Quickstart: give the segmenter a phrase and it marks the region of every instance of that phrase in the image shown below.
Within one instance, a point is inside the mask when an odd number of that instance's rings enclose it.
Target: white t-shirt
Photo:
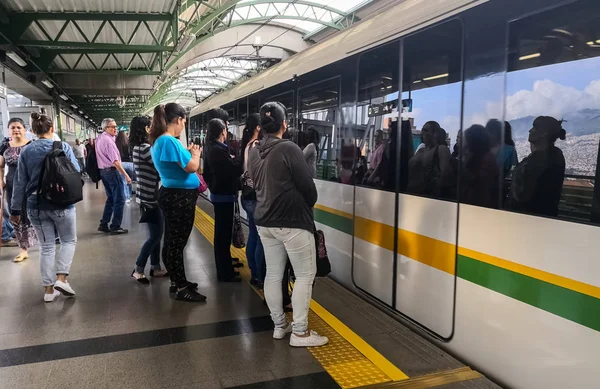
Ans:
[[[74,156],[79,159],[80,158],[84,158],[85,156],[85,146],[82,144],[78,144],[80,145],[74,145],[73,148]]]

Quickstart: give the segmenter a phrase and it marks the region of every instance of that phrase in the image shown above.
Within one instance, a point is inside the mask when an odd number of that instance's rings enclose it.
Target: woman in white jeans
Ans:
[[[291,332],[290,345],[296,347],[311,347],[322,346],[328,343],[327,338],[308,329],[308,314],[316,268],[316,250],[315,245],[313,207],[317,199],[317,191],[301,149],[291,141],[282,139],[283,134],[287,131],[286,109],[280,102],[270,102],[260,107],[261,126],[267,137],[249,152],[248,161],[249,171],[257,197],[255,220],[264,247],[267,270],[264,286],[265,297],[275,325],[273,338],[282,339]],[[283,307],[283,298],[281,285],[288,257],[292,265],[296,279],[292,296],[293,314],[293,324],[288,324]]]
[[[18,223],[21,216],[22,203],[26,200],[28,217],[35,230],[40,246],[40,266],[42,282],[45,289],[44,301],[49,303],[55,300],[61,293],[68,298],[74,296],[75,292],[67,280],[73,260],[77,240],[76,231],[76,211],[74,205],[62,208],[45,202],[39,203],[37,193],[39,179],[43,163],[46,156],[53,148],[54,127],[50,117],[33,112],[31,116],[31,129],[37,135],[37,139],[23,149],[19,157],[18,168],[14,183],[14,187],[11,205],[11,222]],[[62,142],[62,149],[75,168],[79,170],[79,165],[69,144]],[[57,254],[55,243],[58,234],[60,241],[60,248]]]

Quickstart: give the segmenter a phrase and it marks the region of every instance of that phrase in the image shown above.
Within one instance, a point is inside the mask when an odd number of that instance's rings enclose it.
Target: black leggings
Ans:
[[[164,264],[170,276],[171,281],[176,284],[178,288],[184,288],[187,284],[184,263],[184,251],[194,224],[195,209],[198,193],[198,189],[174,189],[162,187],[159,194],[159,206],[163,212],[165,223],[164,243],[162,253]]]
[[[213,204],[215,215],[214,240],[214,252],[218,280],[227,280],[235,275],[232,260],[230,249],[232,239],[234,208],[234,203],[222,203],[214,202]]]

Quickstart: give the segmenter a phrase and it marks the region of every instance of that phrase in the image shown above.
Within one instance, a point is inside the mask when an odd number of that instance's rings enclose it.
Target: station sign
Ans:
[[[380,104],[373,104],[369,105],[368,112],[368,117],[373,117],[384,116],[393,113],[393,111],[397,109],[397,99],[389,102]],[[412,112],[412,103],[413,103],[412,99],[403,99],[402,102],[403,111]]]

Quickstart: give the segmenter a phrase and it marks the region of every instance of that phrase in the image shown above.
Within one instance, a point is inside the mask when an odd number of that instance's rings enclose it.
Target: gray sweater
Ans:
[[[254,187],[257,195],[257,205],[255,213],[255,221],[258,226],[303,229],[314,233],[314,224],[313,207],[317,200],[317,191],[301,149],[291,141],[269,136],[249,152],[248,163],[250,176],[254,183]]]

